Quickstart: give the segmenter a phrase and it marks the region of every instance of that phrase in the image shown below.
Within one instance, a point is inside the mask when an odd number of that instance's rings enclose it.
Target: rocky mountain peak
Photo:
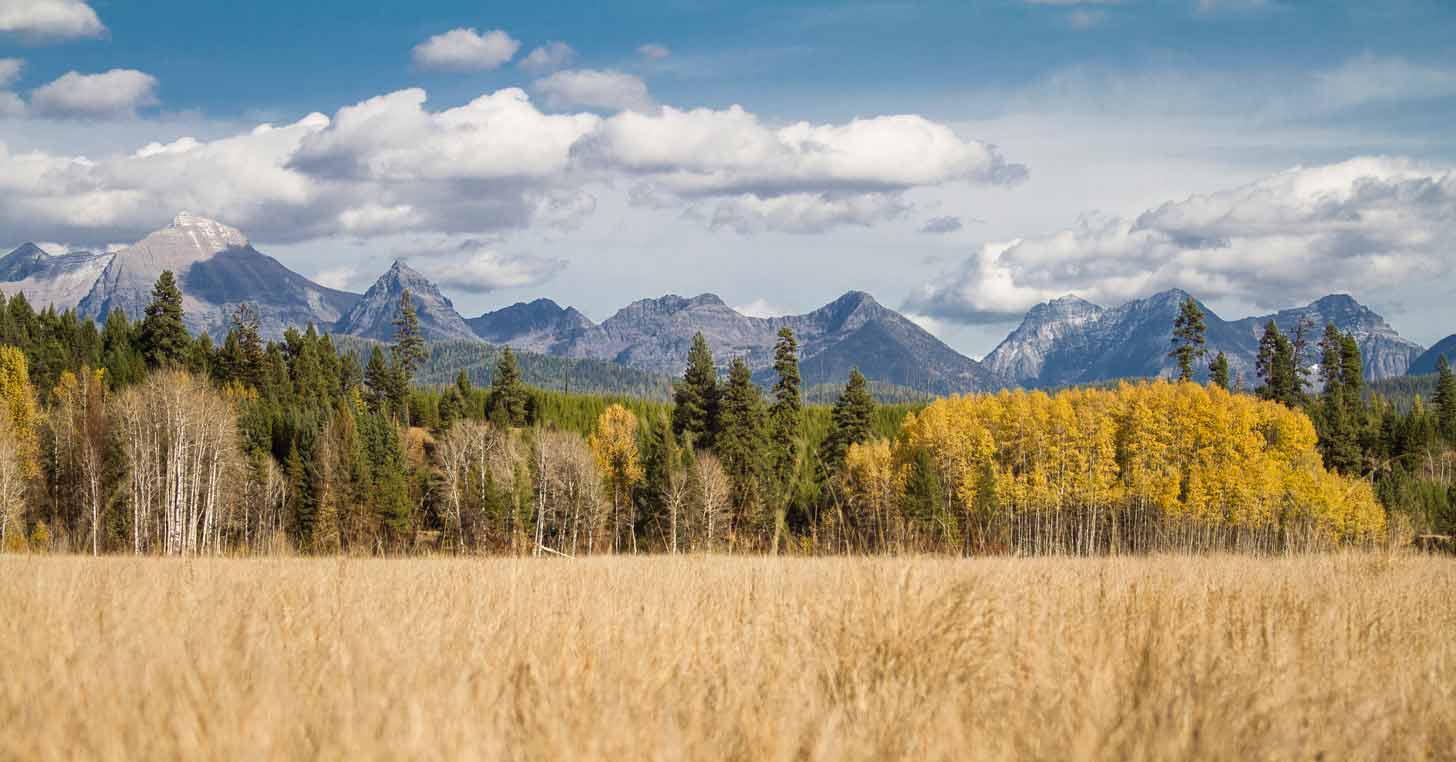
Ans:
[[[389,269],[377,279],[364,295],[334,326],[336,332],[383,340],[393,339],[395,329],[393,323],[397,315],[402,294],[408,291],[425,339],[432,341],[457,340],[478,340],[478,336],[455,310],[452,302],[424,275],[401,260],[396,260]]]

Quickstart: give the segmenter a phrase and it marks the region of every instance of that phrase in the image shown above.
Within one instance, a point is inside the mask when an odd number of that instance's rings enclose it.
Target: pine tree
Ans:
[[[1257,390],[1260,397],[1282,403],[1290,407],[1300,407],[1304,398],[1299,389],[1300,384],[1297,368],[1298,363],[1293,345],[1272,320],[1267,323],[1260,342],[1255,368],[1263,383]]]
[[[831,412],[831,428],[821,447],[820,461],[828,474],[837,473],[842,467],[850,445],[866,442],[871,438],[875,403],[867,388],[866,378],[855,368],[851,373],[845,389],[836,402]]]
[[[769,439],[770,448],[767,483],[775,514],[775,551],[795,485],[794,478],[799,468],[799,433],[802,423],[801,378],[798,361],[798,345],[792,330],[786,326],[780,329],[775,349],[775,368],[777,379],[773,391],[774,401],[769,412]]]
[[[1221,350],[1215,357],[1210,366],[1211,382],[1216,386],[1225,390],[1232,391],[1230,367],[1226,356]]]
[[[381,348],[376,345],[372,349],[363,378],[367,388],[366,400],[372,413],[392,414],[395,397],[396,376],[394,371],[386,362]]]
[[[765,459],[767,439],[764,423],[764,409],[760,389],[753,383],[751,370],[742,358],[735,358],[720,402],[719,427],[714,446],[729,479],[736,520],[741,529],[761,518],[755,513],[760,506],[762,479],[767,464]]]
[[[145,316],[141,324],[139,342],[143,356],[150,367],[159,367],[184,364],[191,341],[183,320],[182,296],[171,271],[163,271],[154,287],[151,302],[145,309]]]
[[[1358,422],[1360,413],[1359,352],[1356,346],[1353,358],[1346,355],[1346,339],[1354,340],[1343,334],[1330,322],[1326,327],[1320,343],[1320,380],[1323,387],[1317,417],[1318,443],[1327,467],[1342,473],[1352,473],[1359,469],[1361,461]],[[1350,369],[1346,367],[1347,359],[1353,366],[1356,381],[1353,390],[1347,383]]]
[[[1175,320],[1172,336],[1173,349],[1167,356],[1176,358],[1179,371],[1178,380],[1182,382],[1192,381],[1195,361],[1207,355],[1205,335],[1206,328],[1204,314],[1194,299],[1190,295],[1182,303],[1179,314]]]
[[[395,342],[393,348],[393,358],[399,371],[403,374],[406,384],[413,380],[414,375],[428,358],[429,352],[423,337],[418,317],[409,291],[405,290],[401,294],[398,311],[393,323],[395,330]]]
[[[700,331],[694,335],[682,381],[675,387],[672,423],[674,432],[682,440],[697,448],[711,448],[717,428],[719,393],[716,367],[711,352],[703,335]]]
[[[101,366],[107,369],[106,378],[109,388],[115,390],[131,385],[140,381],[145,373],[145,362],[135,346],[132,327],[124,311],[120,309],[110,309],[107,314],[101,338],[102,346]]]
[[[1456,378],[1445,355],[1438,355],[1437,364],[1437,383],[1435,395],[1433,399],[1441,433],[1449,442],[1456,444]]]
[[[509,347],[504,347],[501,352],[496,364],[487,406],[488,418],[499,425],[515,427],[525,426],[528,422],[528,394],[521,380],[519,368],[514,354]]]

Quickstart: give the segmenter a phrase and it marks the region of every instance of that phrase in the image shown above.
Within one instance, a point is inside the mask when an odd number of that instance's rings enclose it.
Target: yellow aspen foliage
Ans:
[[[1167,538],[1171,527],[1192,546],[1211,547],[1254,532],[1271,546],[1298,533],[1311,533],[1325,542],[1364,541],[1383,531],[1385,518],[1369,484],[1325,472],[1318,453],[1314,426],[1303,412],[1213,386],[1158,381],[1103,389],[1074,389],[1056,393],[1014,391],[940,399],[905,421],[892,456],[902,467],[919,452],[928,452],[961,510],[971,513],[985,473],[994,473],[998,514],[1007,514],[1014,539],[1052,531],[1056,547],[1093,549],[1127,538],[1130,526],[1144,527],[1144,538]],[[878,455],[867,445],[857,454],[863,474],[871,474]]]
[[[628,488],[641,482],[644,474],[637,445],[637,417],[623,406],[615,403],[606,408],[598,418],[596,432],[589,437],[589,444],[605,482],[615,486]]]
[[[0,346],[0,414],[7,416],[19,463],[27,474],[35,474],[38,467],[37,450],[39,422],[39,413],[34,391],[29,380],[27,359],[19,349],[9,346]]]

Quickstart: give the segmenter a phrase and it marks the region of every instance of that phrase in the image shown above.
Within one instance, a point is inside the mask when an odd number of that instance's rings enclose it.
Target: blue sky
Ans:
[[[1070,291],[1109,304],[1175,285],[1202,295],[1229,318],[1344,290],[1383,311],[1403,333],[1427,344],[1456,330],[1450,307],[1456,148],[1456,4],[1439,0],[1355,3],[1278,0],[1185,0],[806,3],[682,2],[505,3],[185,2],[136,0],[0,0],[0,75],[0,192],[0,247],[33,237],[57,248],[127,243],[186,207],[241,227],[262,248],[305,274],[360,291],[398,255],[438,278],[466,315],[541,295],[578,306],[597,320],[634,298],[711,290],[758,313],[805,311],[857,287],[907,311],[964,352],[983,355],[1034,302]],[[553,41],[572,51],[534,67],[522,62]]]

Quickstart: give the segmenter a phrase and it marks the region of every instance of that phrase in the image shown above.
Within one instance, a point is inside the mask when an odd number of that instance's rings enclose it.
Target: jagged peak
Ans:
[[[33,242],[28,241],[21,244],[15,249],[3,258],[8,259],[12,257],[24,257],[47,258],[54,256]]]

